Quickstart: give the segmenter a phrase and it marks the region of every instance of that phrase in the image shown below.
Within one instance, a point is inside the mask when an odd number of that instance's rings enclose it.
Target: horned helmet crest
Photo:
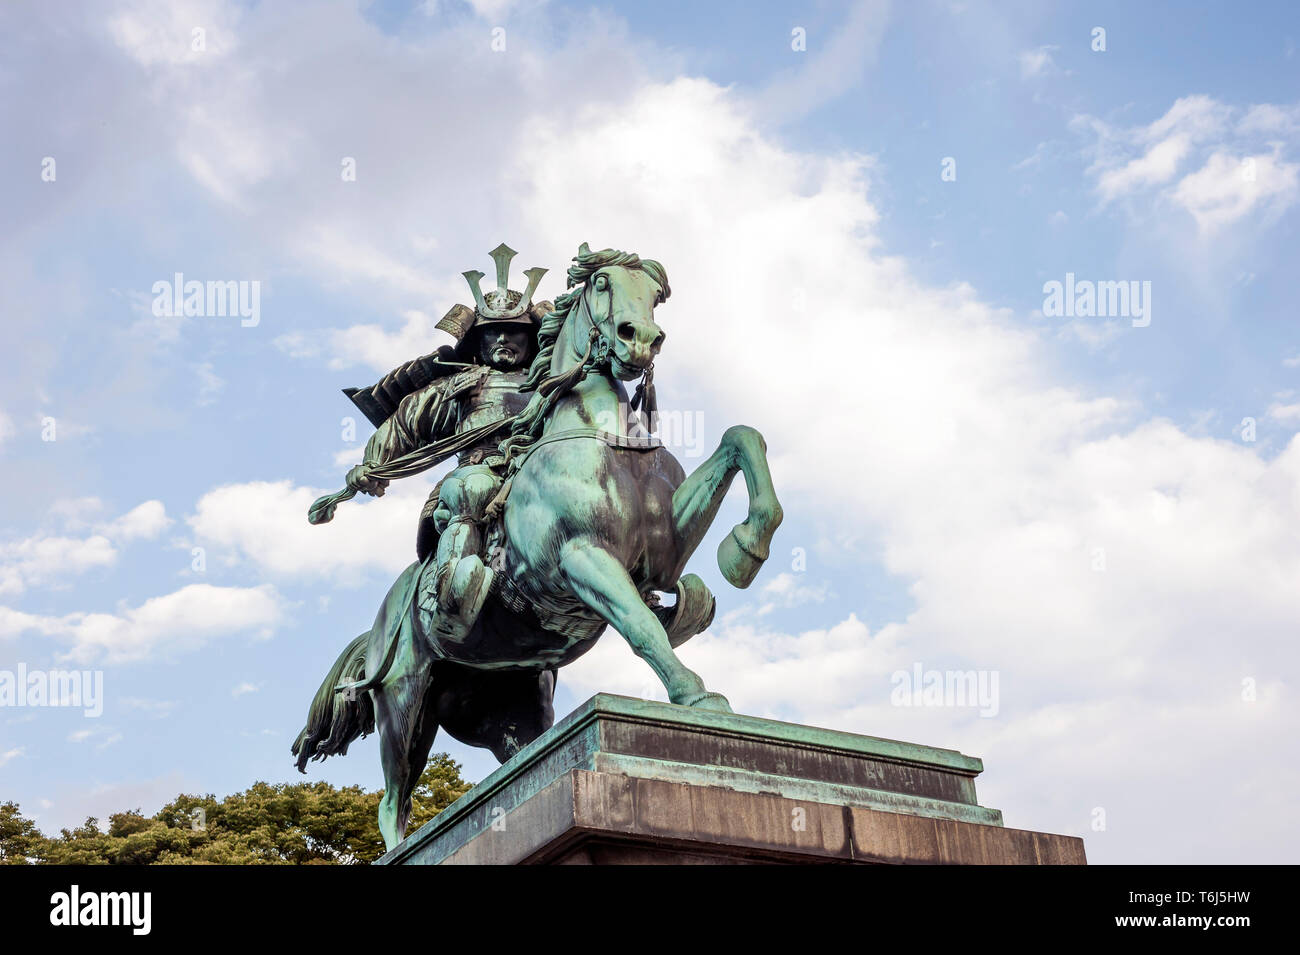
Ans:
[[[549,302],[533,303],[532,297],[547,269],[538,267],[530,268],[523,273],[528,281],[523,293],[508,288],[511,261],[518,253],[503,243],[489,253],[495,264],[496,288],[485,294],[480,286],[485,273],[475,270],[465,271],[463,275],[469,285],[475,303],[473,308],[459,304],[455,305],[436,327],[453,335],[458,341],[457,349],[461,350],[472,332],[486,326],[509,323],[534,327],[551,308]]]

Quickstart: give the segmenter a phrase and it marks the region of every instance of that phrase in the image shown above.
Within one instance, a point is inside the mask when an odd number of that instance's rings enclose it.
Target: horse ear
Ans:
[[[579,257],[585,257],[591,254],[588,243],[583,241],[579,248]]]

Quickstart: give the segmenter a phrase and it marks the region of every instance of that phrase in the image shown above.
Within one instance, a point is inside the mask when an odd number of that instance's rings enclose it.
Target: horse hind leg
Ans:
[[[399,828],[404,837],[408,829],[413,808],[412,797],[427,764],[439,727],[435,702],[436,690],[431,686],[426,694],[417,725],[412,735],[410,748],[407,755],[406,765],[410,767],[405,784],[399,794]]]
[[[400,793],[406,782],[406,775],[409,771],[405,759],[405,748],[394,733],[386,733],[380,729],[380,754],[385,780],[385,791],[380,801],[378,812],[379,829],[387,850],[392,850],[400,843],[404,835]]]
[[[380,735],[380,752],[385,781],[385,791],[379,806],[379,827],[387,849],[395,848],[404,838],[411,811],[411,797],[426,763],[437,729],[436,713],[427,704],[430,681],[428,673],[393,674],[389,681],[374,690],[376,724]]]
[[[679,546],[679,569],[683,568],[711,525],[736,473],[744,473],[749,497],[749,508],[746,520],[735,526],[718,547],[718,565],[725,578],[735,587],[747,588],[769,555],[771,539],[783,518],[783,512],[775,493],[766,456],[766,444],[759,431],[747,426],[734,426],[727,430],[714,454],[687,477],[674,493],[672,505],[674,526]]]

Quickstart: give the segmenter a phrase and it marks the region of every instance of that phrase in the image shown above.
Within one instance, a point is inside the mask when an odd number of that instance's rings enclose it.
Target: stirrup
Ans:
[[[489,596],[496,587],[496,572],[480,560],[481,575],[477,579],[477,585],[463,595],[461,602],[454,612],[449,612],[440,606],[437,611],[433,626],[434,631],[445,638],[455,641],[464,639],[473,628]],[[459,564],[469,558],[460,558],[452,569],[450,576],[454,581]],[[473,585],[472,580],[465,583]]]

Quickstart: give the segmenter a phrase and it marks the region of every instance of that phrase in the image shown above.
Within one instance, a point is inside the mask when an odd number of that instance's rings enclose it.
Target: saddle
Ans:
[[[584,639],[597,637],[606,626],[604,620],[575,597],[524,593],[503,573],[496,573],[489,599],[495,598],[515,613],[533,612],[544,629],[568,637]],[[514,475],[531,452],[539,446],[556,441],[584,438],[601,440],[610,447],[640,451],[654,450],[663,447],[661,439],[651,435],[617,435],[598,429],[583,428],[557,432],[530,443],[520,454],[508,456],[507,472],[499,492],[486,509],[484,520],[485,563],[497,571],[503,570],[501,559],[506,545],[504,524],[501,517]],[[709,627],[717,610],[714,596],[698,575],[686,573],[674,586],[675,604],[664,608],[653,590],[642,597],[665,628],[671,645],[675,648]],[[441,480],[431,492],[422,510],[417,535],[417,555],[422,562],[436,552],[439,535],[433,518],[442,484]],[[435,609],[433,574],[431,565],[421,573],[419,602],[430,613]],[[465,464],[481,463],[472,456]]]

